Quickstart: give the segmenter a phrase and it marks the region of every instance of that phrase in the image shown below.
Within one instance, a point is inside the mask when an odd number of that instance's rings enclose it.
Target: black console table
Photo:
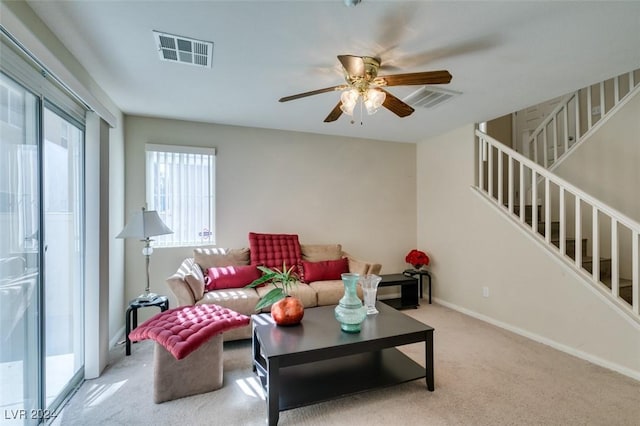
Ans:
[[[380,282],[378,287],[396,286],[401,286],[401,297],[393,299],[381,299],[381,301],[397,309],[416,308],[419,306],[419,281],[414,277],[408,276],[404,274],[389,274],[385,275],[380,275],[382,279]]]
[[[431,277],[429,271],[421,269],[420,270],[412,269],[408,269],[403,272],[404,276],[405,275],[413,277],[419,276],[420,298],[424,297],[423,296],[423,278],[426,276],[428,279],[428,288],[429,304],[432,304]]]

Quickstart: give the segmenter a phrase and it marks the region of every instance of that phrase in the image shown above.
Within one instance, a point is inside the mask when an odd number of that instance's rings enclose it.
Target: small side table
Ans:
[[[400,286],[401,297],[393,299],[382,299],[381,301],[396,309],[417,308],[419,305],[419,280],[414,277],[408,276],[404,274],[387,274],[385,275],[380,275],[381,279],[378,288],[389,286]]]
[[[139,308],[154,307],[159,307],[162,312],[169,309],[169,302],[167,296],[158,296],[148,301],[142,301],[138,299],[134,299],[130,301],[129,306],[126,311],[126,329],[125,333],[126,345],[126,356],[131,355],[131,341],[129,338],[129,333],[138,326],[137,311]]]
[[[428,293],[429,299],[428,303],[431,304],[432,302],[431,279],[429,271],[421,269],[420,270],[412,269],[408,269],[403,272],[404,275],[414,277],[419,276],[420,298],[423,298],[423,277],[427,276],[428,280]]]

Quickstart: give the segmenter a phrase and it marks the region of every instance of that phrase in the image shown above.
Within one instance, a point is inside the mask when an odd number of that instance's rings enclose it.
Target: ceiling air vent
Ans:
[[[153,31],[157,49],[161,60],[182,63],[202,67],[211,67],[213,48],[213,43],[170,34]]]
[[[449,100],[453,97],[461,94],[460,92],[428,86],[423,86],[423,87],[412,93],[402,100],[413,107],[429,108],[433,108]]]

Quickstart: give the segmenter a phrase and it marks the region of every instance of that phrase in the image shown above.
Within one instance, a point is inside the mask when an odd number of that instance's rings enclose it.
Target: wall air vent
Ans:
[[[440,88],[436,88],[432,86],[423,86],[403,99],[404,102],[414,107],[429,108],[433,108],[449,100],[453,97],[461,94],[462,93]]]
[[[165,33],[153,31],[154,36],[158,53],[161,60],[180,63],[202,67],[211,67],[213,48],[213,43]]]

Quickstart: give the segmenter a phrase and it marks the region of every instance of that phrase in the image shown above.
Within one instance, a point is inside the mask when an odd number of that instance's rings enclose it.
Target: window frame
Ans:
[[[163,221],[175,233],[154,237],[154,247],[193,247],[216,244],[216,176],[216,149],[209,147],[201,147],[178,145],[170,145],[146,143],[145,148],[145,196],[148,210],[156,210]],[[202,227],[193,238],[184,239],[185,232],[177,231],[184,218],[168,218],[167,209],[158,208],[155,203],[156,195],[153,171],[153,154],[162,153],[177,156],[182,165],[185,160],[198,158],[193,156],[207,156],[208,177],[195,182],[185,182],[179,181],[178,185],[196,184],[200,188],[209,187],[208,194],[197,198],[181,196],[179,201],[171,199],[169,203],[175,205],[186,202],[191,203],[205,203],[208,197],[209,211],[209,226]],[[187,218],[189,222],[196,223],[192,218]],[[197,209],[193,204],[188,209]],[[185,155],[193,155],[192,157],[182,157]]]

